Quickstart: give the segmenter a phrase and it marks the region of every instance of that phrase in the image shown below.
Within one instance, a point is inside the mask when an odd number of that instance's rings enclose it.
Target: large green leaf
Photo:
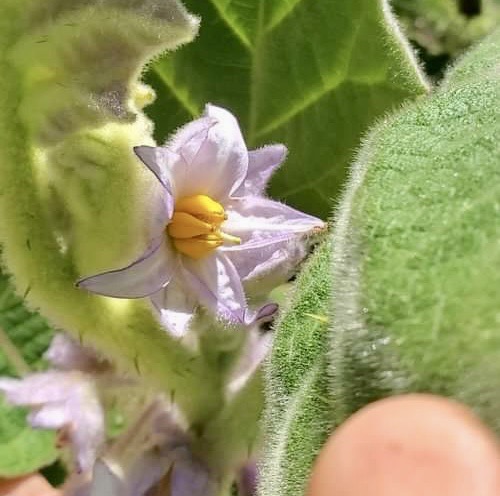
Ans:
[[[446,79],[442,87],[429,99],[410,106],[378,127],[367,141],[359,156],[348,191],[341,206],[334,237],[334,260],[332,305],[333,321],[332,366],[336,421],[340,422],[368,401],[384,395],[402,391],[423,391],[452,396],[469,404],[500,433],[500,324],[498,299],[500,283],[500,202],[500,117],[498,106],[500,99],[500,34],[499,30],[462,60]]]
[[[345,171],[368,126],[402,101],[425,92],[425,84],[389,12],[385,0],[248,0],[244,1],[214,0],[202,2],[192,0],[185,2],[191,11],[202,16],[202,24],[199,36],[191,45],[156,62],[149,73],[149,81],[157,90],[160,99],[148,110],[156,123],[159,140],[185,121],[199,114],[207,101],[228,107],[239,117],[251,147],[271,142],[284,142],[290,149],[289,161],[275,177],[271,189],[272,194],[303,210],[326,217],[345,176]]]
[[[329,433],[333,428],[332,401],[327,370],[327,360],[329,345],[329,338],[327,318],[331,288],[330,266],[331,262],[331,245],[328,239],[319,247],[298,278],[295,291],[278,324],[272,354],[267,369],[265,428],[265,447],[262,465],[260,492],[261,496],[303,496],[313,461]]]
[[[16,295],[10,285],[8,278],[0,272],[0,375],[16,375],[21,372],[25,372],[24,368],[37,369],[41,364],[41,357],[52,336],[52,330],[41,316],[26,309],[21,298]],[[0,399],[0,477],[13,477],[32,472],[53,462],[58,455],[55,445],[55,437],[53,432],[49,432],[31,429],[25,421],[27,413],[24,409],[11,407]]]

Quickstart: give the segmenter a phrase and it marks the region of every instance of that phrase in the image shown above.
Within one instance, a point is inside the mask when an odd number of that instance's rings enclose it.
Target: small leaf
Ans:
[[[362,135],[370,124],[406,99],[425,93],[426,87],[417,67],[395,24],[385,0],[270,0],[241,2],[222,0],[208,2],[190,1],[185,2],[192,11],[201,15],[203,21],[199,37],[188,47],[155,63],[148,79],[162,96],[148,111],[157,123],[157,136],[160,140],[190,117],[198,115],[206,101],[229,107],[240,118],[251,147],[271,142],[282,142],[290,148],[289,160],[276,175],[271,186],[271,194],[302,210],[325,217],[329,214],[331,202],[345,179],[345,172]]]
[[[28,474],[52,463],[58,458],[59,454],[55,446],[55,433],[47,431],[33,429],[26,424],[26,410],[19,408],[13,408],[7,405],[4,400],[0,398],[0,477],[10,478]]]

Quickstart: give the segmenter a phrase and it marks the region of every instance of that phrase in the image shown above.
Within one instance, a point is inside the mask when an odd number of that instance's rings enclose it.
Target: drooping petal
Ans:
[[[268,303],[257,309],[257,311],[252,311],[248,309],[245,316],[245,320],[248,325],[261,325],[274,319],[279,309],[279,305],[275,303]]]
[[[279,240],[273,243],[268,239],[259,246],[249,244],[245,249],[225,252],[226,255],[237,269],[245,289],[249,295],[254,296],[264,295],[276,287],[284,283],[297,272],[298,267],[308,254],[312,239],[304,235],[299,235],[291,239]]]
[[[223,253],[218,253],[200,260],[183,260],[185,280],[201,304],[213,313],[218,318],[236,324],[245,324],[246,300],[238,273],[230,260]]]
[[[151,296],[151,300],[155,308],[159,314],[159,320],[169,333],[176,337],[180,337],[184,336],[194,315],[194,311],[197,304],[196,298],[190,294],[188,290],[181,285],[180,281],[172,280],[166,287]]]
[[[158,291],[169,283],[177,267],[177,256],[163,236],[160,241],[140,258],[125,268],[110,271],[80,280],[77,285],[97,294],[119,298],[140,298],[148,296]]]
[[[205,117],[189,124],[180,130],[167,145],[169,149],[183,158],[183,163],[177,161],[171,169],[172,184],[176,198],[188,197],[197,194],[207,195],[217,201],[223,201],[239,187],[247,175],[248,165],[248,152],[236,119],[230,112],[219,107],[207,105],[205,112]]]
[[[247,176],[241,185],[232,195],[236,197],[241,197],[250,195],[257,196],[263,194],[269,180],[273,174],[285,159],[287,152],[287,148],[283,145],[278,144],[274,145],[270,145],[249,152],[249,160]]]

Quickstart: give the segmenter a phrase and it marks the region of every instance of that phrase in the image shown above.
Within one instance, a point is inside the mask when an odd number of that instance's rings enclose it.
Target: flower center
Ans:
[[[167,233],[171,238],[176,249],[181,253],[195,259],[200,259],[211,253],[215,249],[225,243],[240,244],[241,239],[221,231],[221,225],[227,218],[222,205],[206,195],[194,195],[180,199],[176,202],[173,217],[167,227]]]

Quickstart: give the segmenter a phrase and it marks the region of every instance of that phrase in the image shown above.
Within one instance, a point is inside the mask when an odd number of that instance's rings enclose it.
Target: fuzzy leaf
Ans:
[[[345,171],[362,136],[370,124],[406,99],[425,93],[425,84],[405,43],[399,33],[385,0],[269,0],[240,2],[224,0],[207,1],[187,0],[187,6],[204,19],[200,35],[190,46],[172,56],[160,60],[153,65],[149,80],[162,96],[148,111],[157,123],[157,138],[162,139],[185,120],[199,113],[207,101],[228,107],[238,116],[251,146],[257,146],[271,142],[283,142],[291,149],[287,163],[276,175],[271,186],[271,194],[300,209],[326,218],[331,208],[331,199],[335,197],[345,177]]]
[[[314,459],[329,433],[334,428],[330,405],[332,400],[330,394],[326,358],[328,354],[329,337],[328,330],[328,312],[331,282],[330,272],[331,246],[328,240],[321,244],[306,265],[297,280],[295,293],[277,325],[274,346],[267,369],[264,453],[261,470],[260,496],[275,496],[279,495],[296,496],[303,495]]]
[[[361,151],[346,195],[339,211],[334,238],[333,304],[332,377],[335,419],[337,423],[371,400],[402,391],[424,391],[454,397],[470,405],[499,433],[500,385],[500,323],[498,305],[500,250],[499,198],[500,194],[500,121],[498,107],[500,99],[500,29],[468,54],[447,77],[443,86],[430,98],[408,107],[377,127]]]

